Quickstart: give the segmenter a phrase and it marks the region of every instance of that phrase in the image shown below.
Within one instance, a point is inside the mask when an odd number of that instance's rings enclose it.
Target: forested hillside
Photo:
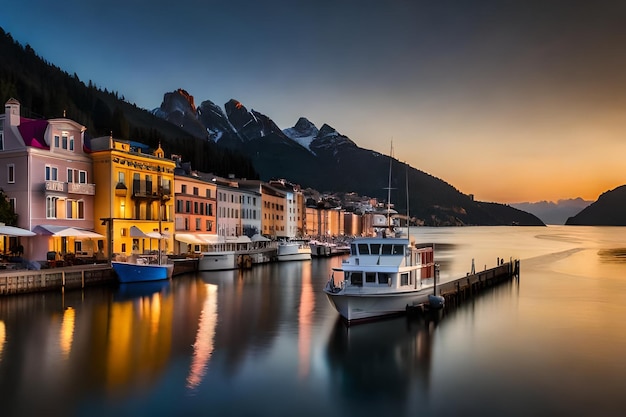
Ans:
[[[116,138],[132,140],[144,143],[154,148],[161,142],[166,154],[175,153],[181,154],[184,160],[192,163],[193,168],[223,176],[233,174],[238,177],[258,179],[258,175],[249,159],[235,151],[220,148],[214,143],[196,138],[183,131],[175,125],[154,116],[148,111],[128,102],[116,92],[94,86],[90,80],[86,85],[76,74],[70,74],[40,58],[29,45],[22,46],[0,27],[0,100],[3,104],[10,98],[16,98],[21,104],[23,117],[51,119],[64,116],[83,124],[87,129],[87,138],[113,134]]]

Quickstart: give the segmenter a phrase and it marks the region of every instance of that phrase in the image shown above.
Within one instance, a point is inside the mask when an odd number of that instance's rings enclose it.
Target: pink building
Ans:
[[[84,137],[85,127],[74,121],[66,118],[47,119],[31,119],[20,116],[20,103],[14,99],[6,101],[4,114],[0,114],[0,187],[6,193],[19,217],[17,226],[37,233],[35,237],[20,238],[24,249],[24,258],[34,261],[45,261],[50,256],[49,252],[57,252],[57,257],[67,255],[71,258],[75,256],[92,257],[104,246],[104,237],[90,232],[94,227],[93,209],[95,186],[91,181],[93,175],[91,158],[84,148]]]

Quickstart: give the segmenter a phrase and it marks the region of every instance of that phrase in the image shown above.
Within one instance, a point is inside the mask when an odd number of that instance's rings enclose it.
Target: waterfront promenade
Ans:
[[[0,270],[0,296],[56,290],[67,290],[80,289],[91,286],[110,284],[117,282],[115,274],[109,263],[99,263],[47,268],[38,270],[18,269],[6,269]],[[197,259],[182,259],[174,261],[174,276],[197,270]]]

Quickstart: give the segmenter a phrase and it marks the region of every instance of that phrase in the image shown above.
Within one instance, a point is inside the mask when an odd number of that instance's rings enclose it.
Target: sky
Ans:
[[[80,79],[118,93],[130,102],[149,110],[159,107],[165,94],[181,87],[194,97],[196,106],[207,99],[223,107],[230,98],[273,119],[281,129],[291,127],[304,116],[319,128],[326,123],[364,148],[388,154],[393,141],[394,157],[443,180],[477,200],[504,203],[547,201],[580,197],[594,201],[602,193],[626,183],[626,1],[534,0],[429,0],[315,0],[149,1],[19,0],[2,5],[0,26],[22,45],[30,45],[40,57]]]

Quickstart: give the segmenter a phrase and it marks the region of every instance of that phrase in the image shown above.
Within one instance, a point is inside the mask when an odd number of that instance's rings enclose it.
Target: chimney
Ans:
[[[8,122],[9,126],[20,126],[20,102],[13,98],[10,98],[5,105],[5,123]]]

